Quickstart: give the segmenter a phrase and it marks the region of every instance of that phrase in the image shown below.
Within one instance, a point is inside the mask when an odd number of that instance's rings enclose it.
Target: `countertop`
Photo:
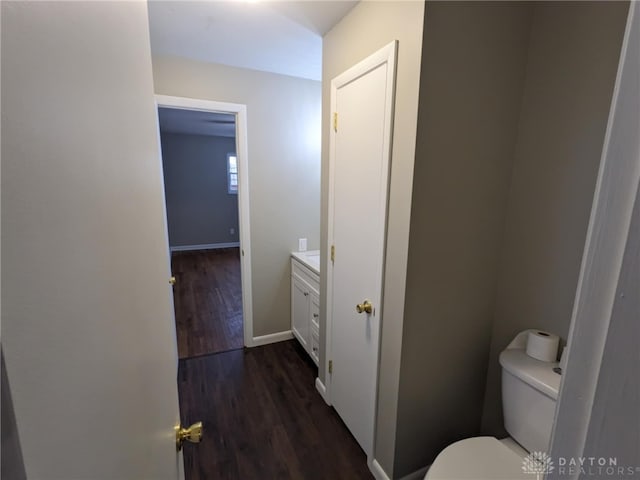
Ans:
[[[320,250],[310,250],[312,251],[296,252],[292,252],[291,256],[316,273],[320,275]]]

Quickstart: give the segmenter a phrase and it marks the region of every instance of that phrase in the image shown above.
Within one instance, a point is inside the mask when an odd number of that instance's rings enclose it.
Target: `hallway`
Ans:
[[[174,291],[179,362],[178,385],[182,425],[188,425],[197,421],[203,421],[205,432],[202,442],[198,446],[187,444],[184,449],[186,480],[275,478],[282,479],[371,479],[365,455],[333,409],[328,407],[315,389],[316,367],[300,345],[294,340],[243,350],[242,307],[239,248],[217,250],[181,252],[172,254],[172,271],[176,278]]]
[[[180,359],[189,358],[243,348],[243,333],[242,298],[239,248],[225,248],[225,249],[176,252],[172,253],[172,272],[176,279],[174,290],[174,298],[178,354]]]
[[[180,361],[178,380],[182,425],[188,425],[201,419],[204,425],[204,437],[199,445],[186,444],[184,450],[186,480],[221,479],[249,479],[352,480],[373,478],[367,467],[365,455],[333,409],[326,405],[314,387],[317,369],[295,339],[251,349],[238,350]]]

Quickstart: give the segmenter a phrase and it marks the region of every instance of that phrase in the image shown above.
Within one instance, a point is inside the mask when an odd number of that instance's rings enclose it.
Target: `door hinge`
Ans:
[[[333,117],[333,127],[335,132],[337,132],[338,124],[338,113],[336,112],[334,112]]]
[[[335,245],[332,245],[330,250],[330,258],[332,263],[334,263],[335,259]]]
[[[332,374],[333,368],[333,364],[332,360],[329,360],[328,369],[329,374]]]

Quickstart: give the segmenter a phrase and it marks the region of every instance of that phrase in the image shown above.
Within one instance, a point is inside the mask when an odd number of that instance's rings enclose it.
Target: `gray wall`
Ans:
[[[542,328],[567,337],[607,122],[628,7],[624,2],[535,3],[526,77],[497,293],[482,429],[485,434],[504,435],[500,395],[500,372],[497,357],[516,333],[527,328]]]
[[[385,279],[383,289],[385,311],[382,323],[378,405],[375,446],[375,457],[387,473],[392,471],[397,407],[397,388],[404,301],[404,283],[406,270],[411,193],[415,148],[424,3],[412,1],[381,1],[377,2],[360,2],[323,38],[323,84],[322,165],[322,234],[321,253],[322,265],[327,263],[328,176],[330,100],[330,80],[395,39],[399,41],[397,63],[396,91],[386,247]],[[324,327],[326,314],[321,304],[321,358],[324,358]],[[321,281],[321,297],[326,295],[326,276]],[[320,379],[325,379],[324,364],[320,363]]]
[[[290,330],[290,252],[298,249],[298,238],[307,237],[309,249],[318,249],[320,233],[320,129],[321,88],[320,82],[264,72],[204,63],[176,57],[153,57],[155,93],[243,104],[247,105],[249,182],[252,260],[253,335],[259,336]]]
[[[526,63],[531,7],[527,3],[428,2],[426,6],[415,170],[399,393],[394,478],[399,478],[428,465],[443,448],[454,441],[478,434],[481,420],[496,282]]]
[[[239,242],[238,229],[238,194],[229,194],[227,182],[227,154],[236,152],[235,138],[197,135],[176,134],[161,131],[162,155],[168,223],[169,243],[171,247],[235,242]],[[234,233],[230,234],[230,228],[234,228]]]
[[[415,167],[397,409],[393,478],[399,478],[429,464],[448,443],[481,433],[502,434],[497,355],[518,331],[530,327],[547,328],[566,337],[607,120],[627,8],[625,3],[428,2],[426,6]]]

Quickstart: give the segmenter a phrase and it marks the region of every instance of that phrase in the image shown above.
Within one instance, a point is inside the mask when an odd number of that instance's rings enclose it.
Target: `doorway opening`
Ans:
[[[157,101],[165,196],[165,210],[173,291],[178,355],[180,359],[198,357],[251,346],[252,334],[248,205],[245,107],[241,105],[161,96],[156,96]]]

